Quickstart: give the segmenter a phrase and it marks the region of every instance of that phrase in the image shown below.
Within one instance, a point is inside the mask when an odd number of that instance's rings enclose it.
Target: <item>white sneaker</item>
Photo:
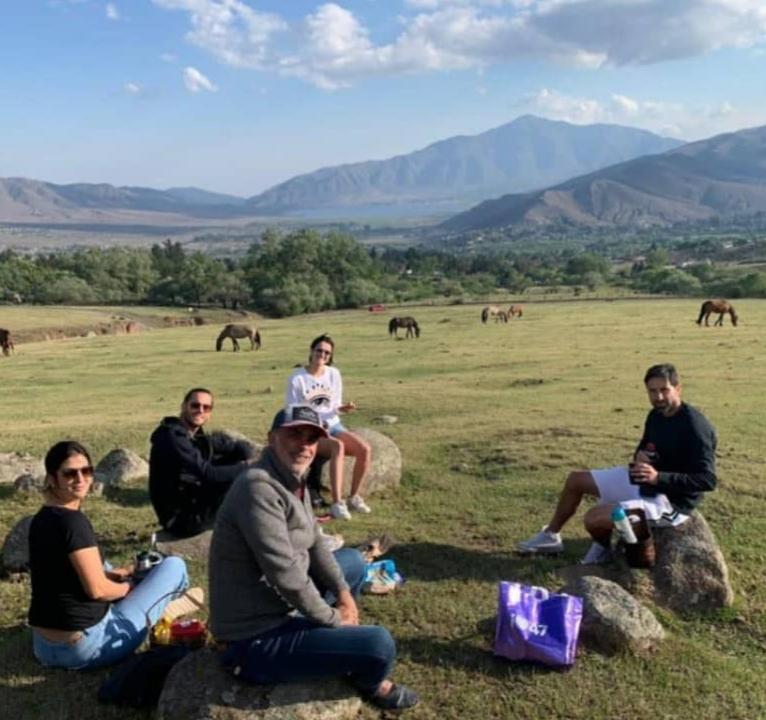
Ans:
[[[367,505],[362,497],[358,495],[353,495],[355,496],[350,497],[348,503],[348,507],[351,511],[358,512],[364,514],[368,514],[371,512],[371,508]]]
[[[326,534],[322,528],[319,528],[320,539],[329,550],[333,552],[343,547],[345,541],[342,535],[338,534],[330,535],[332,534]]]
[[[516,548],[517,553],[522,554],[557,554],[563,552],[563,543],[560,533],[552,533],[545,527],[529,539],[517,543]]]
[[[349,520],[351,519],[351,515],[347,507],[345,502],[341,500],[341,501],[332,504],[330,508],[330,513],[333,518],[338,519]]]
[[[614,558],[613,554],[610,548],[597,542],[593,542],[586,554],[580,562],[581,565],[594,565],[606,563],[612,561]]]

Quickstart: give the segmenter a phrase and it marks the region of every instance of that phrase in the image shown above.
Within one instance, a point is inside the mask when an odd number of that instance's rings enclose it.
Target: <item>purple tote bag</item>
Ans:
[[[523,585],[519,583],[502,581],[499,585],[498,610],[494,648],[494,654],[513,660],[534,661],[554,666],[573,665],[582,616],[583,608],[582,598],[565,594],[552,593],[541,587]]]

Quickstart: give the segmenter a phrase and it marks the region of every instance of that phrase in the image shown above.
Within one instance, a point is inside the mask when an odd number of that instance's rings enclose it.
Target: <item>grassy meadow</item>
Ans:
[[[88,445],[98,459],[112,447],[127,446],[147,456],[149,434],[163,415],[175,413],[186,388],[206,384],[217,394],[213,426],[234,428],[261,440],[282,400],[290,368],[306,359],[309,340],[324,331],[336,339],[336,363],[343,373],[345,396],[360,408],[347,422],[352,429],[382,414],[398,415],[399,423],[380,427],[401,447],[404,463],[402,486],[394,495],[369,497],[374,513],[330,528],[353,542],[374,531],[391,531],[400,543],[391,554],[407,581],[400,595],[362,598],[362,618],[391,628],[401,653],[394,677],[417,688],[424,701],[407,717],[428,719],[675,718],[766,718],[766,461],[762,452],[766,421],[762,408],[766,369],[762,354],[766,322],[766,301],[737,300],[740,327],[697,327],[697,300],[670,299],[531,303],[522,318],[505,325],[479,323],[480,305],[408,308],[423,328],[420,340],[392,340],[387,335],[388,314],[351,311],[262,322],[263,350],[215,353],[216,326],[157,330],[134,336],[103,336],[19,345],[13,357],[0,359],[0,452],[25,451],[41,455],[56,440],[73,436]],[[684,398],[702,409],[719,431],[719,485],[702,506],[728,560],[736,596],[735,607],[706,617],[681,617],[657,609],[669,638],[651,660],[582,653],[573,669],[563,673],[496,660],[490,653],[498,579],[511,579],[558,588],[560,568],[577,562],[589,545],[578,517],[565,529],[566,553],[556,560],[514,557],[512,545],[544,525],[568,470],[626,462],[639,437],[648,405],[641,378],[649,364],[673,361],[681,372]],[[29,631],[24,627],[29,591],[27,583],[0,580],[0,701],[7,718],[147,718],[150,714],[98,706],[94,694],[104,674],[41,670],[32,657]],[[146,542],[155,523],[144,487],[133,487],[112,498],[90,498],[85,507],[111,559],[126,560]],[[3,538],[16,519],[35,510],[41,501],[0,486],[0,533]],[[205,567],[192,566],[195,581],[206,584]],[[23,328],[25,309],[15,309],[14,327]],[[380,716],[366,706],[360,718]]]

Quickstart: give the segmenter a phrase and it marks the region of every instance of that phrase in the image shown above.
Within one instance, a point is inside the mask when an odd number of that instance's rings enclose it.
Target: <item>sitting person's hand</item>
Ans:
[[[337,407],[338,412],[343,413],[349,413],[354,411],[358,408],[355,403],[351,401]]]
[[[355,600],[348,590],[339,592],[336,607],[340,613],[341,617],[341,624],[345,626],[348,625],[359,625],[358,609]]]

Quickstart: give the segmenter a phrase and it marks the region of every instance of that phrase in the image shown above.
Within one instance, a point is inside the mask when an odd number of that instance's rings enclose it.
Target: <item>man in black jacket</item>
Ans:
[[[212,392],[204,388],[193,388],[187,392],[183,400],[179,417],[166,416],[151,435],[149,489],[151,501],[162,527],[178,537],[187,537],[198,533],[210,526],[227,491],[236,477],[245,467],[246,458],[214,457],[214,449],[203,428],[210,418],[213,408]]]
[[[585,525],[594,542],[582,562],[589,565],[604,562],[611,558],[610,539],[613,527],[611,512],[617,504],[642,507],[650,521],[658,525],[677,526],[686,521],[705,493],[714,489],[717,483],[715,464],[716,436],[714,428],[701,412],[681,400],[681,383],[674,365],[667,363],[650,367],[643,379],[652,408],[647,416],[643,434],[630,464],[599,470],[574,471],[568,476],[549,524],[532,537],[517,544],[517,552],[524,554],[552,554],[561,552],[563,548],[560,530],[576,511],[584,495],[596,497],[599,503],[585,514]]]

